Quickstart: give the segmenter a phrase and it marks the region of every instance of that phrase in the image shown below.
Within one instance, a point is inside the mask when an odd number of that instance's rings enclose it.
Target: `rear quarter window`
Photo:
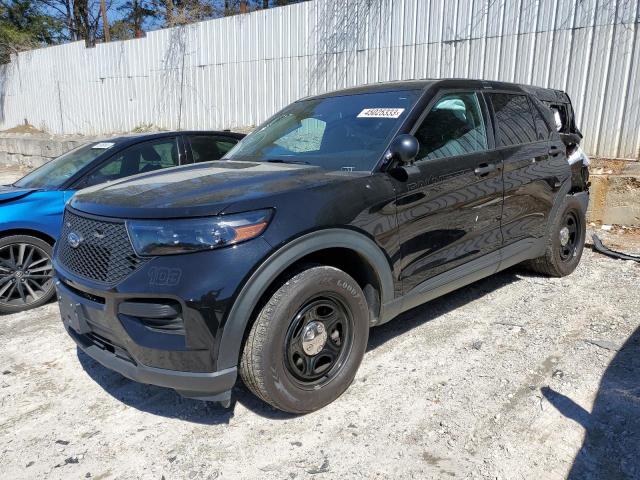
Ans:
[[[555,126],[557,131],[563,133],[568,133],[570,129],[569,126],[569,115],[568,110],[566,105],[560,104],[555,104],[547,103],[547,105],[550,109],[554,118],[556,124]]]

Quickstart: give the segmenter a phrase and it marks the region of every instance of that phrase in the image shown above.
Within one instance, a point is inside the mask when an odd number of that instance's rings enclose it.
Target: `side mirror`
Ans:
[[[396,137],[392,142],[389,148],[388,153],[389,159],[399,161],[401,165],[409,165],[413,163],[419,152],[420,145],[418,140],[414,136],[407,134],[403,134]]]

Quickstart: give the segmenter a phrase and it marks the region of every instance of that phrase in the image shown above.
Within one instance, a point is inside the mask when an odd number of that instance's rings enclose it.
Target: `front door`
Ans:
[[[398,183],[397,214],[402,257],[401,272],[403,291],[405,295],[425,280],[491,252],[498,250],[502,244],[500,221],[503,200],[502,161],[493,149],[493,139],[489,131],[488,112],[482,96],[472,91],[462,92],[442,92],[431,105],[414,133],[420,144],[420,152],[413,166],[406,168],[408,179]]]

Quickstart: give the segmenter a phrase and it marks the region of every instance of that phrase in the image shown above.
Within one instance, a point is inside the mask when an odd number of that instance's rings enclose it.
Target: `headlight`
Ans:
[[[170,220],[137,220],[127,221],[127,227],[134,249],[138,255],[167,255],[192,252],[217,248],[239,243],[257,237],[266,229],[272,214],[270,209],[237,214],[211,217]]]

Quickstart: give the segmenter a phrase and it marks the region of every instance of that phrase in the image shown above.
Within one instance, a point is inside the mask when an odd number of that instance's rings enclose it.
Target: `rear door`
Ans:
[[[471,91],[442,91],[426,110],[424,118],[419,122],[414,134],[420,143],[420,151],[414,166],[404,169],[408,174],[407,180],[398,184],[397,213],[402,256],[401,277],[405,294],[429,278],[499,249],[502,243],[499,218],[502,208],[502,168],[500,155],[494,151],[487,109],[481,94]]]
[[[523,93],[501,93],[485,94],[491,107],[495,129],[495,141],[503,161],[504,169],[504,205],[502,219],[502,231],[505,247],[520,240],[543,237],[546,232],[546,226],[554,201],[564,179],[566,170],[565,146],[558,139],[551,141],[549,126],[529,97]]]

